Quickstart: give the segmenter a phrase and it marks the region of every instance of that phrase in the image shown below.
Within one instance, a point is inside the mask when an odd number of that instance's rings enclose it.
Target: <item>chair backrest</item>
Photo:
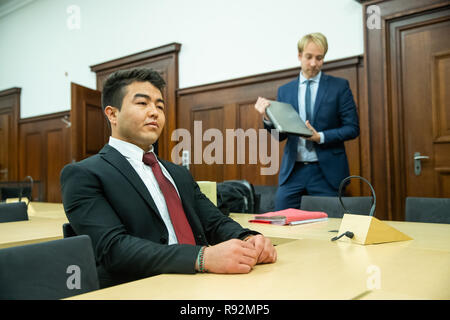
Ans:
[[[316,211],[321,211],[327,213],[329,218],[342,218],[344,214],[344,211],[338,197],[329,197],[315,196],[303,195],[301,201],[301,210]],[[346,208],[349,212],[346,213],[365,215],[369,215],[370,210],[372,203],[372,197],[368,196],[366,197],[342,197],[342,200]]]
[[[17,300],[37,300],[60,299],[99,289],[99,285],[94,255],[90,238],[85,235],[70,238],[0,249],[0,299]]]
[[[221,212],[228,210],[228,212],[243,213],[253,213],[257,212],[255,205],[255,191],[253,185],[246,180],[227,180],[217,184],[217,207],[223,211]]]
[[[414,222],[444,223],[450,223],[450,198],[436,198],[414,197],[407,197],[405,207],[405,221]]]
[[[21,221],[28,220],[28,217],[27,206],[25,202],[17,202],[13,203],[0,203],[0,223],[3,222],[8,222]]]
[[[259,208],[258,213],[262,213],[271,212],[275,210],[275,197],[277,189],[276,185],[271,186],[261,185],[255,185],[254,187],[256,196],[259,201]]]
[[[66,238],[72,237],[77,235],[70,224],[71,223],[64,223],[63,226],[63,237]]]

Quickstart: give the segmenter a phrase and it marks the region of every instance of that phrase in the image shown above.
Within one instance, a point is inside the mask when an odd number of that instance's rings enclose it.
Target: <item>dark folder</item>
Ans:
[[[304,137],[311,137],[313,134],[311,130],[307,128],[305,123],[300,116],[295,110],[291,104],[276,101],[272,101],[268,100],[270,101],[270,106],[266,108],[266,113],[269,118],[272,122],[275,128],[281,133],[287,133],[297,135]]]

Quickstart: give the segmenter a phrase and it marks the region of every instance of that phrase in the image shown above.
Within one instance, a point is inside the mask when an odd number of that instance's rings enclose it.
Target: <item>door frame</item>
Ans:
[[[449,8],[448,1],[444,0],[420,0],[414,1],[402,0],[388,1],[361,1],[363,5],[363,22],[368,21],[367,7],[377,4],[380,14],[381,29],[369,29],[364,25],[364,61],[366,61],[365,76],[367,85],[370,125],[371,156],[370,154],[372,183],[377,194],[377,207],[376,214],[378,218],[392,220],[404,220],[404,209],[405,193],[403,165],[404,155],[399,154],[399,150],[402,128],[398,128],[398,115],[396,115],[398,104],[398,98],[395,94],[398,83],[394,77],[398,71],[396,67],[397,56],[393,56],[391,51],[392,41],[396,42],[396,32],[400,32],[395,24],[406,18],[416,17],[420,20],[421,15],[427,15],[431,12],[439,12]]]

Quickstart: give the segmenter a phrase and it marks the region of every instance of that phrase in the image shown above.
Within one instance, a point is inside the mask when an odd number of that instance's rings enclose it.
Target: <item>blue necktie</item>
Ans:
[[[306,120],[309,120],[310,124],[312,122],[311,105],[311,94],[310,85],[312,81],[313,80],[307,80],[306,83],[307,83],[305,97],[305,106],[306,116]],[[308,151],[312,151],[313,149],[313,141],[307,140],[305,140],[305,146]]]

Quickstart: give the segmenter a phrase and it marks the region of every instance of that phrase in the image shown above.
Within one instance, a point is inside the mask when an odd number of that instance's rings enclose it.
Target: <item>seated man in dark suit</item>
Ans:
[[[149,69],[135,69],[126,71],[118,71],[111,75],[105,83],[102,95],[102,106],[111,126],[112,134],[109,141],[98,154],[77,163],[67,165],[61,172],[61,180],[63,203],[68,219],[76,233],[89,235],[92,241],[96,258],[101,288],[162,273],[190,273],[201,272],[224,273],[249,273],[256,263],[271,263],[276,261],[276,251],[269,239],[258,233],[241,227],[238,223],[222,214],[203,194],[189,172],[185,168],[155,157],[152,144],[159,138],[165,123],[165,108],[162,93],[164,81],[157,72]]]

